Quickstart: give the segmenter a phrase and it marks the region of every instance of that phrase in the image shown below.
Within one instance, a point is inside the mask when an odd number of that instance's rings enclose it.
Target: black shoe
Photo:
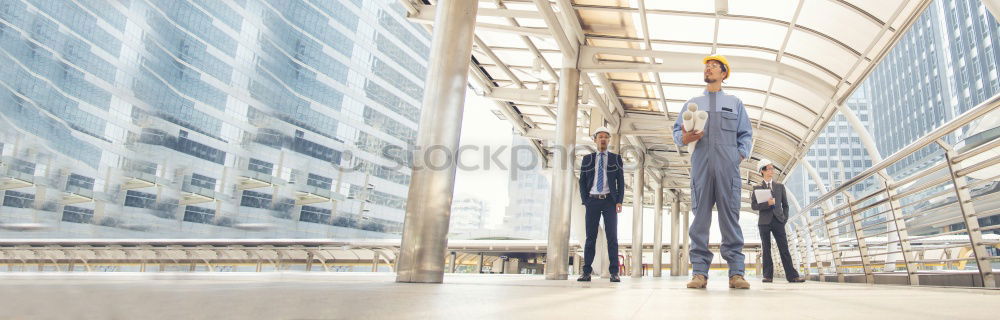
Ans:
[[[584,273],[584,274],[580,276],[577,280],[577,281],[584,282],[589,282],[591,281],[591,277],[589,273]]]
[[[618,274],[611,274],[610,281],[611,282],[621,282],[621,281]]]
[[[790,283],[804,283],[805,281],[805,279],[801,277],[796,277],[798,278],[790,279],[787,281]]]
[[[772,283],[773,281],[773,279],[771,278],[764,278],[762,281],[762,282],[767,283]]]

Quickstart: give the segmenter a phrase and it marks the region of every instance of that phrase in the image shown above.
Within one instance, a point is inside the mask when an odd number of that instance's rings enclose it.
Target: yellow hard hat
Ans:
[[[711,55],[704,58],[703,59],[703,64],[707,64],[708,61],[714,60],[718,61],[724,65],[725,66],[725,70],[724,70],[727,74],[724,80],[728,78],[731,74],[731,69],[730,65],[728,61],[724,56],[720,55]]]

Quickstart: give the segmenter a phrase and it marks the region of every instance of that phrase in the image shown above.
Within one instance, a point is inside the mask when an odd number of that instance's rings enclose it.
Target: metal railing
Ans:
[[[319,239],[8,239],[0,241],[0,272],[107,272],[120,271],[143,272],[230,272],[234,271],[259,272],[292,270],[326,272],[355,271],[395,271],[395,264],[400,245],[400,239],[347,239],[341,240]],[[546,242],[541,240],[451,240],[447,249],[463,258],[458,263],[464,265],[474,264],[488,262],[510,253],[539,255],[545,251]],[[570,249],[576,251],[583,250],[579,243],[571,242]]]
[[[996,168],[1000,166],[1000,157],[987,156],[1000,147],[1000,140],[996,136],[981,138],[973,145],[958,149],[945,141],[957,131],[992,112],[1000,112],[1000,95],[997,95],[937,128],[868,169],[836,186],[799,210],[799,214],[791,218],[790,238],[806,273],[821,281],[909,284],[940,284],[941,275],[952,277],[948,285],[997,287],[1000,277],[995,277],[994,266],[1000,266],[1000,215],[1000,185]],[[925,149],[936,151],[926,158],[939,161],[894,180],[887,172],[889,168]],[[855,186],[869,183],[873,185],[863,192],[853,192]],[[810,216],[809,211],[819,208],[821,215]],[[989,225],[981,226],[979,221],[984,221]]]

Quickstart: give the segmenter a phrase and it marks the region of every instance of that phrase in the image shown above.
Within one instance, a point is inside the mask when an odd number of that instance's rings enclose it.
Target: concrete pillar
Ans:
[[[436,19],[421,118],[417,140],[418,151],[414,158],[414,164],[408,196],[397,274],[397,282],[441,283],[443,279],[443,268],[457,160],[457,155],[465,96],[468,82],[468,64],[471,53],[478,2],[458,0],[440,0],[437,5]]]
[[[654,197],[655,217],[654,215],[653,256],[653,277],[662,277],[662,264],[663,242],[662,238],[663,220],[663,199],[664,195],[663,188],[665,179],[661,179],[657,185]]]
[[[483,273],[484,257],[483,253],[479,253],[479,259],[477,265],[477,273]]]
[[[556,134],[556,140],[553,163],[548,243],[546,255],[546,280],[564,280],[568,278],[569,241],[570,231],[572,198],[574,171],[576,132],[578,105],[577,101],[580,76],[575,61],[564,61],[559,80],[558,107]]]
[[[681,274],[686,276],[689,272],[689,252],[690,248],[689,227],[690,226],[689,219],[690,213],[689,208],[685,208],[684,212],[682,216],[683,217],[682,230],[680,235],[683,239],[682,244],[682,248],[681,252],[682,258],[680,262],[681,266]]]
[[[645,154],[640,154],[637,162],[637,166],[634,172],[634,181],[632,189],[633,193],[633,217],[632,248],[631,277],[642,277],[642,247],[643,231],[642,227],[643,211],[643,200],[645,181]]]
[[[680,223],[680,192],[675,190],[673,193],[674,194],[673,201],[671,205],[671,234],[670,232],[671,239],[670,244],[671,276],[681,276],[681,261],[680,256],[681,252],[680,247],[681,242]]]

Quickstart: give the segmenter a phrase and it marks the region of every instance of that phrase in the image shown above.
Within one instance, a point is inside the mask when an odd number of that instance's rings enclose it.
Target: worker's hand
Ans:
[[[616,211],[617,213],[621,213],[622,209],[622,205],[621,203],[617,203],[616,206]]]
[[[776,199],[772,198],[768,200],[768,205],[772,206],[775,205],[775,200]]]
[[[703,137],[704,133],[703,131],[687,131],[682,124],[682,144],[686,145],[699,140]]]

